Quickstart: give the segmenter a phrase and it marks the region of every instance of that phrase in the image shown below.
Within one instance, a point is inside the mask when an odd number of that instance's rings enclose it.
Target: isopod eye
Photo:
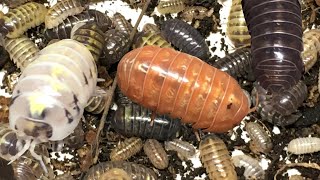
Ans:
[[[0,140],[0,156],[4,159],[9,161],[18,156],[21,156],[24,152],[26,150],[29,148],[24,148],[27,144],[25,140],[18,138],[17,134],[15,132],[11,131],[10,131],[5,134],[3,134]],[[24,151],[22,151],[23,149]]]

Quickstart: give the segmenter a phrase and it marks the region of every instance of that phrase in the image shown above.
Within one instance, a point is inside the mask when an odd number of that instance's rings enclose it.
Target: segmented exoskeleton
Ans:
[[[155,167],[159,169],[163,169],[167,168],[169,164],[169,160],[168,156],[163,147],[161,143],[154,139],[147,139],[143,147],[145,153],[148,157],[151,162]]]
[[[213,12],[213,8],[211,9],[210,10],[205,7],[199,6],[189,6],[191,7],[186,7],[180,15],[180,16],[184,21],[191,22],[196,19],[203,19],[203,18],[212,16]]]
[[[12,9],[0,19],[0,32],[3,36],[7,36],[9,38],[16,38],[20,36],[27,30],[31,28],[39,25],[44,22],[47,11],[46,7],[44,5],[37,3],[31,2],[20,6],[14,9]]]
[[[56,4],[51,7],[48,11],[45,18],[45,26],[47,29],[51,29],[57,26],[61,23],[69,16],[75,15],[80,13],[85,10],[85,7],[84,7],[86,0],[59,0]]]
[[[304,71],[307,72],[311,69],[316,62],[318,58],[318,55],[320,51],[320,30],[316,29],[312,29],[305,32],[304,31],[303,38],[303,43],[304,49],[302,53],[301,54],[304,65]]]
[[[132,24],[126,20],[126,18],[121,14],[117,12],[118,13],[115,13],[112,19],[114,27],[121,32],[128,35],[132,32],[133,28]]]
[[[157,8],[158,12],[161,14],[177,13],[183,11],[185,8],[185,0],[159,0]]]
[[[256,153],[260,152],[264,153],[268,153],[272,150],[273,146],[273,145],[272,141],[267,132],[260,124],[253,122],[248,122],[245,127],[248,134],[251,139],[250,144],[250,149]]]
[[[105,180],[132,180],[132,179],[128,173],[122,169],[118,168],[112,168],[108,170],[102,174],[100,179]]]
[[[320,151],[320,138],[318,137],[306,137],[304,138],[298,138],[294,139],[289,142],[287,151],[290,153],[297,154],[297,155],[302,154],[312,153]]]
[[[143,180],[141,179],[150,180],[154,180],[158,179],[154,171],[142,165],[130,162],[119,161],[115,162],[109,162],[111,161],[107,162],[100,163],[90,168],[90,170],[89,170],[84,178],[84,180],[100,180],[100,178],[104,173],[110,169],[114,168],[118,168],[122,169],[128,173],[132,179],[133,180]]]
[[[143,32],[149,33],[148,32],[156,33],[160,33],[160,30],[157,25],[149,23],[146,23],[143,27]]]
[[[298,0],[289,1],[285,0],[242,0],[242,7],[251,37],[251,45],[253,64],[253,69],[257,82],[270,93],[278,93],[291,88],[296,85],[301,78],[303,70],[303,63],[300,55],[303,49],[302,38],[302,27],[301,8]]]
[[[131,138],[125,139],[124,141],[119,143],[116,148],[115,148],[111,151],[110,156],[111,161],[123,161],[128,159],[132,156],[139,152],[142,149],[143,145],[142,140],[139,138],[133,137]]]
[[[33,1],[31,0],[2,0],[1,4],[2,3],[3,3],[9,7],[10,8],[15,8],[28,2]]]
[[[167,151],[172,150],[177,152],[179,157],[183,156],[182,157],[183,159],[187,159],[190,158],[195,155],[196,151],[195,147],[191,144],[185,141],[183,141],[179,139],[174,139],[171,141],[167,141],[163,144],[165,144],[165,148]]]
[[[243,176],[244,175],[246,179],[252,179],[261,180],[265,179],[265,172],[261,166],[259,165],[259,161],[252,157],[248,155],[243,154],[245,155],[241,155],[233,156],[232,159],[233,162],[236,167],[244,167],[245,169]]]
[[[164,39],[160,33],[150,32],[146,32],[148,33],[140,33],[140,34],[137,38],[135,43],[133,44],[133,48],[139,48],[148,45],[153,45],[157,46],[162,47],[172,48],[170,44]]]
[[[91,10],[86,11],[74,16],[70,16],[65,19],[62,23],[52,29],[46,29],[44,33],[44,36],[47,42],[48,42],[53,39],[65,39],[70,38],[72,28],[78,23],[91,23],[93,22],[97,24],[100,29],[104,32],[108,30],[108,29],[112,27],[112,22],[110,18],[104,14],[98,11],[89,9]]]
[[[29,64],[34,60],[37,55],[39,51],[39,49],[35,44],[35,43],[25,36],[22,36],[22,37],[10,39],[11,38],[5,38],[4,41],[3,45],[9,54],[11,59],[12,59],[18,68],[22,71],[26,68],[28,64]]]
[[[206,42],[205,43],[205,38],[201,36],[201,34],[193,27],[187,23],[181,20],[177,19],[171,19],[164,22],[161,27],[161,31],[164,38],[173,45],[183,52],[184,52],[193,56],[195,56],[203,60],[206,60],[210,55],[209,48]]]

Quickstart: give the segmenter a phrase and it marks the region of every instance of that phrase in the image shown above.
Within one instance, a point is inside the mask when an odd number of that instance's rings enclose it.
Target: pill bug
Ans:
[[[78,23],[90,23],[95,22],[103,32],[107,31],[108,29],[112,27],[112,22],[110,18],[104,14],[98,11],[90,9],[74,16],[70,16],[65,19],[62,23],[52,29],[46,29],[44,32],[44,37],[48,43],[51,39],[65,39],[70,38],[72,28]]]
[[[149,23],[146,23],[143,27],[143,32],[147,32],[146,33],[150,32],[155,33],[159,33],[160,31],[160,30],[157,25]]]
[[[48,11],[45,18],[45,26],[47,29],[51,29],[57,26],[61,23],[69,16],[75,15],[80,13],[85,10],[84,3],[87,0],[59,0],[56,4],[51,7]]]
[[[108,170],[104,173],[103,173],[100,179],[107,180],[131,180],[131,178],[127,172],[122,169],[118,168],[113,168]]]
[[[181,51],[204,60],[208,58],[210,55],[209,48],[206,42],[205,43],[205,38],[201,36],[201,34],[193,27],[187,23],[181,20],[177,19],[171,19],[164,22],[161,27],[161,31],[164,38],[174,46],[181,50]]]
[[[294,139],[289,142],[287,151],[290,153],[292,153],[298,155],[303,154],[312,153],[320,151],[320,138],[316,137],[306,137],[304,138],[298,138]]]
[[[113,20],[113,26],[114,26],[116,30],[118,30],[123,33],[128,35],[132,32],[133,28],[132,24],[121,14],[117,12],[113,15],[112,22]]]
[[[195,147],[189,143],[185,141],[183,141],[179,139],[173,139],[172,141],[168,141],[164,142],[165,148],[168,151],[172,150],[177,152],[180,157],[181,155],[183,159],[187,159],[195,155],[196,151]]]
[[[224,132],[229,130],[239,123],[249,111],[249,101],[247,96],[236,81],[229,75],[209,65],[197,58],[170,48],[162,48],[155,46],[145,46],[142,48],[132,50],[123,57],[119,64],[117,73],[118,85],[122,93],[135,102],[159,114],[168,114],[173,118],[181,118],[183,123],[192,123],[194,129],[203,129],[210,132]]]
[[[227,25],[226,32],[227,37],[232,41],[235,47],[243,46],[246,45],[250,45],[251,36],[250,36],[244,16],[241,3],[242,0],[232,0],[232,5],[229,13]]]
[[[142,149],[143,145],[142,140],[139,138],[133,137],[125,139],[123,142],[121,142],[111,151],[110,156],[111,161],[121,161],[129,159],[131,157],[137,153]]]
[[[2,0],[2,4],[3,3],[9,7],[10,8],[15,8],[28,2],[33,1],[31,0]]]
[[[237,179],[237,175],[235,171],[234,165],[232,163],[229,153],[225,144],[221,139],[214,135],[209,135],[200,141],[199,149],[200,151],[200,159],[203,165],[206,169],[208,175],[210,179],[222,179],[235,180]]]
[[[135,136],[143,138],[150,138],[160,140],[166,140],[174,138],[178,134],[181,127],[181,123],[179,119],[173,120],[165,115],[157,115],[154,119],[151,125],[151,121],[152,111],[132,102],[127,104],[118,104],[118,108],[115,113],[114,117],[111,120],[111,125],[115,130],[117,132],[128,137]]]
[[[244,155],[240,155],[234,156],[232,158],[233,164],[237,167],[244,167],[245,169],[244,174],[243,174],[246,179],[265,179],[265,173],[261,166],[259,165],[259,161],[254,158],[251,157],[251,156],[243,154]]]
[[[129,41],[129,35],[124,33],[119,30],[115,29],[110,29],[112,30],[108,30],[105,34],[105,46],[102,54],[100,60],[100,64],[104,66],[108,66],[113,64],[119,61],[128,51],[130,46]]]
[[[8,53],[9,53],[10,57],[14,62],[18,68],[20,68],[21,71],[23,71],[26,66],[34,60],[36,56],[39,51],[39,49],[35,44],[35,43],[25,36],[21,36],[21,37],[12,39],[6,38],[4,40],[4,44],[3,44]]]
[[[153,45],[157,46],[162,47],[172,48],[170,44],[162,37],[160,33],[157,33],[149,32],[147,33],[140,33],[140,35],[138,35],[136,41],[133,45],[133,49],[138,48],[148,45]]]
[[[87,173],[84,178],[84,180],[99,180],[102,175],[107,171],[110,169],[114,168],[118,168],[122,169],[128,173],[131,176],[132,180],[141,180],[143,179],[154,180],[158,179],[154,171],[142,165],[131,162],[126,162],[122,161],[110,162],[111,161],[107,162],[100,163],[90,168],[90,169]]]
[[[98,64],[98,60],[101,54],[105,44],[104,35],[104,34],[100,28],[98,27],[96,23],[78,23],[72,30],[71,35],[71,39],[75,40],[81,43],[86,46],[91,53],[96,63],[97,64]]]
[[[157,11],[161,14],[168,14],[177,13],[183,11],[185,8],[185,0],[159,0],[157,8]]]
[[[33,153],[35,145],[43,142],[54,141],[58,141],[63,139],[73,132],[80,120],[87,102],[95,88],[97,80],[97,70],[92,56],[89,50],[85,46],[78,42],[70,39],[65,39],[50,45],[40,51],[36,60],[25,68],[20,78],[13,91],[11,104],[9,108],[9,117],[10,127],[18,132],[22,138],[24,146],[14,158],[18,158],[22,154],[29,149],[30,151],[37,160],[42,159]],[[30,81],[34,85],[30,87]]]
[[[9,105],[11,100],[12,99],[4,96],[0,96],[0,123],[6,123],[8,122],[9,112]]]
[[[260,124],[253,122],[248,122],[245,127],[248,134],[251,140],[250,145],[250,149],[254,151],[254,153],[262,152],[263,153],[268,153],[272,150],[273,146],[272,140],[271,139],[266,131]]]
[[[156,168],[160,169],[164,169],[168,167],[169,163],[169,161],[168,156],[163,147],[161,143],[154,139],[147,139],[143,147],[145,153],[151,162]]]
[[[318,58],[318,55],[320,51],[320,30],[316,29],[312,29],[305,32],[304,31],[303,38],[303,45],[304,49],[302,53],[301,54],[304,65],[304,71],[307,72],[311,69],[316,62]]]
[[[252,69],[252,63],[251,52],[249,48],[241,48],[231,53],[226,55],[225,57],[217,59],[215,62],[207,62],[211,65],[221,70],[222,71],[226,72],[234,78],[244,78],[248,80],[254,80]]]
[[[0,32],[3,36],[7,36],[9,38],[16,38],[20,36],[27,30],[31,28],[39,25],[44,22],[45,17],[47,10],[45,6],[41,4],[33,2],[31,2],[20,6],[14,9],[12,9],[0,19]]]
[[[180,15],[181,19],[188,22],[191,22],[196,19],[203,19],[203,18],[212,16],[213,12],[213,8],[211,9],[210,10],[205,7],[201,6],[188,6],[190,7],[186,7]]]
[[[258,0],[256,1],[242,0],[242,7],[251,37],[251,45],[253,65],[252,66],[257,82],[270,93],[278,93],[284,90],[289,89],[296,84],[301,78],[303,70],[303,63],[300,54],[303,49],[302,38],[302,27],[301,8],[298,0],[293,1],[281,0]]]

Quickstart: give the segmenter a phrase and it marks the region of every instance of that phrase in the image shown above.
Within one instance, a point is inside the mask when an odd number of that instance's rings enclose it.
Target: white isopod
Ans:
[[[289,142],[287,151],[290,153],[297,154],[295,155],[303,154],[312,153],[320,151],[320,138],[316,137],[305,137],[303,138],[298,138],[294,139]]]
[[[233,162],[236,167],[243,167],[245,168],[244,175],[246,179],[264,179],[265,177],[265,173],[261,166],[259,165],[259,161],[255,159],[250,156],[243,154],[245,155],[241,155],[233,156],[232,159]]]

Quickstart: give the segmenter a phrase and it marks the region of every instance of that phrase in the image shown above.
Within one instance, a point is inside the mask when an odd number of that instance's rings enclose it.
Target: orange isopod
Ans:
[[[135,102],[140,104],[145,107],[150,109],[159,114],[168,114],[174,118],[181,118],[182,122],[187,123],[192,123],[193,129],[203,129],[208,132],[225,132],[229,130],[239,123],[249,112],[250,105],[248,98],[235,79],[226,73],[219,70],[213,67],[196,57],[168,48],[162,48],[155,46],[147,46],[130,51],[124,56],[119,63],[117,73],[118,85],[123,93]]]

